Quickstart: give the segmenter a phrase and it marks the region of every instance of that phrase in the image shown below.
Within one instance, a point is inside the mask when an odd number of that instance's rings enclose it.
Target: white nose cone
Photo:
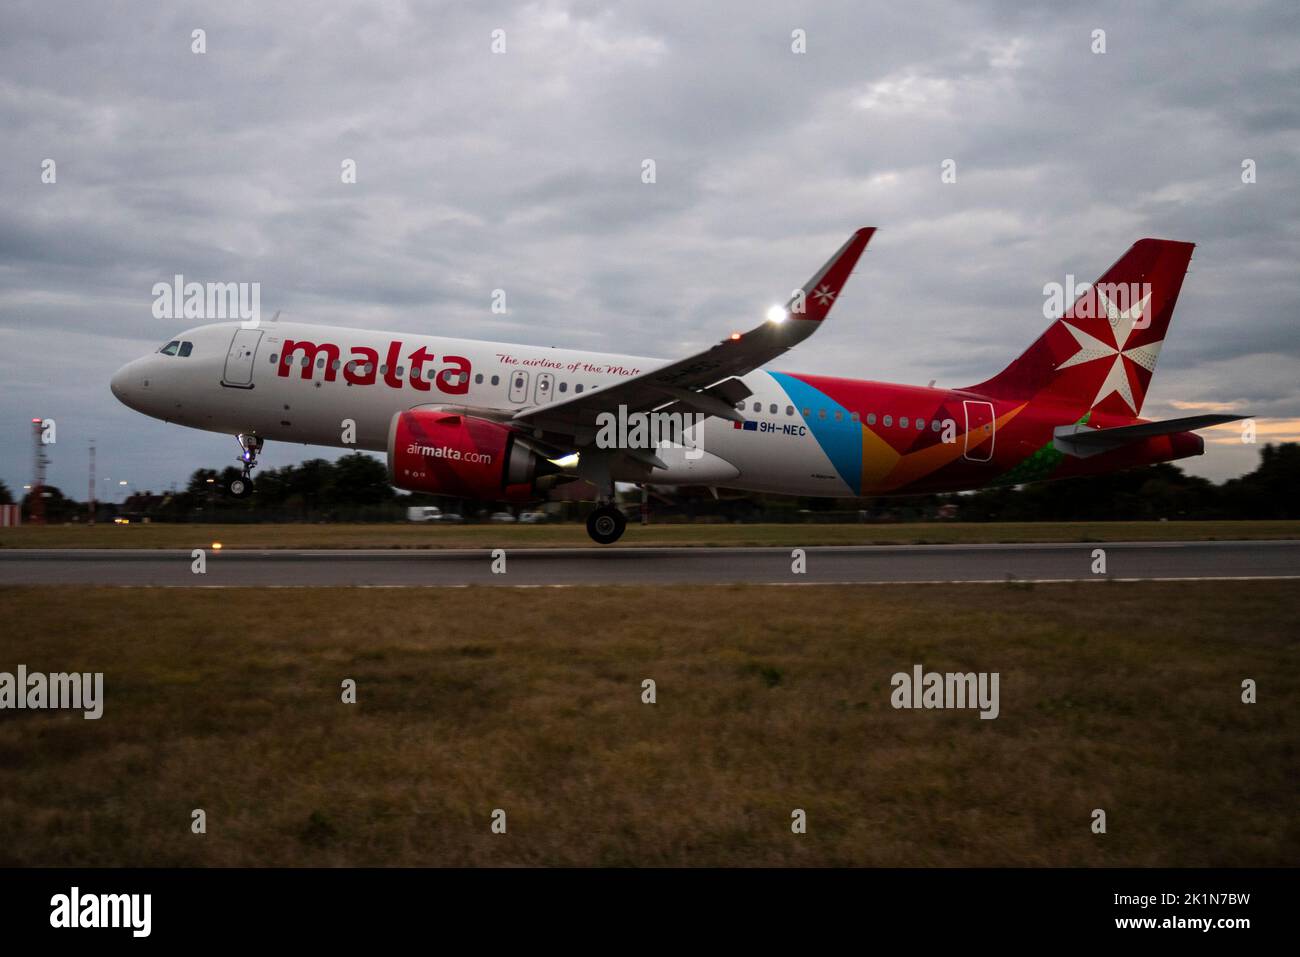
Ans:
[[[125,405],[133,410],[140,411],[140,401],[143,397],[142,388],[146,381],[143,377],[142,360],[138,359],[125,365],[114,374],[110,381],[110,388],[114,396]]]
[[[120,401],[125,402],[125,391],[127,371],[127,367],[125,365],[113,375],[110,382],[110,388],[114,396]]]

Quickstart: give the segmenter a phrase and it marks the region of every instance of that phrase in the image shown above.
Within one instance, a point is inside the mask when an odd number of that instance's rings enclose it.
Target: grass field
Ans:
[[[105,671],[105,716],[86,722],[80,714],[0,710],[0,865],[1294,865],[1300,858],[1295,779],[1300,731],[1300,592],[1290,582],[1233,584],[1127,583],[999,586],[614,588],[398,590],[0,589],[0,670]],[[999,672],[1001,717],[981,721],[975,712],[893,710],[889,677],[918,663],[929,669]],[[206,809],[208,833],[190,834],[191,809]],[[1258,681],[1259,704],[1240,702],[1242,679]],[[357,681],[358,704],[340,703],[341,681]],[[1090,832],[1093,808],[1107,811],[1107,834]],[[807,834],[791,833],[792,809],[807,811]],[[506,810],[508,833],[490,833],[493,809]],[[657,682],[657,704],[640,702],[644,678]]]
[[[631,525],[617,547],[657,545],[692,546],[797,546],[867,544],[921,544],[1015,542],[1084,542],[1163,540],[1300,539],[1300,521],[1197,522],[989,523],[822,524],[763,525],[759,524]],[[431,524],[248,524],[224,525],[133,524],[128,526],[99,524],[0,529],[0,548],[182,548],[205,547],[218,540],[226,548],[349,548],[548,547],[592,545],[582,524],[440,526]]]

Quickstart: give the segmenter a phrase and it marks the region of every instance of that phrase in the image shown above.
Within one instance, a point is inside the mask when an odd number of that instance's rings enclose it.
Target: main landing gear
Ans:
[[[603,545],[611,544],[618,540],[624,532],[626,527],[626,519],[622,512],[612,504],[606,503],[601,505],[590,514],[587,519],[587,530],[591,538],[596,542]]]
[[[263,439],[257,436],[246,434],[238,434],[237,439],[241,448],[240,460],[242,464],[242,475],[234,479],[229,483],[228,490],[233,497],[243,499],[253,492],[253,482],[251,476],[252,469],[256,467],[257,457],[263,446]]]
[[[579,476],[592,483],[597,491],[597,507],[587,517],[587,532],[597,544],[606,545],[616,542],[623,534],[626,528],[626,518],[616,505],[616,487],[611,472],[611,460],[614,454],[604,450],[591,450],[581,452],[579,459]]]

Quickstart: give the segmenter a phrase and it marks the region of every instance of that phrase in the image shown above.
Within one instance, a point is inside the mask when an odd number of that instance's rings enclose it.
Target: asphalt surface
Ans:
[[[791,549],[770,547],[726,548],[699,547],[506,549],[503,574],[491,550],[270,550],[206,551],[206,574],[195,574],[190,550],[0,550],[0,584],[179,586],[564,586],[581,585],[770,583],[791,585],[825,583],[984,582],[1120,579],[1125,580],[1213,580],[1255,578],[1300,578],[1300,540],[1281,541],[1092,543],[810,547],[805,550],[806,573],[793,573]],[[1105,550],[1105,574],[1095,573],[1094,549]]]

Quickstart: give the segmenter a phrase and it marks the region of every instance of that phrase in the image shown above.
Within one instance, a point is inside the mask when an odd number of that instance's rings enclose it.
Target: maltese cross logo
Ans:
[[[1147,328],[1151,318],[1143,319],[1143,312],[1152,295],[1148,292],[1139,302],[1122,311],[1098,289],[1098,301],[1113,329],[1115,344],[1111,345],[1066,322],[1061,322],[1077,343],[1078,350],[1058,366],[1057,370],[1099,360],[1111,362],[1108,371],[1091,405],[1093,409],[1112,393],[1117,394],[1136,415],[1139,404],[1133,393],[1125,360],[1153,372],[1163,340],[1151,342],[1140,346],[1126,348],[1129,337],[1135,328]]]
[[[818,304],[824,306],[830,303],[835,298],[835,292],[830,289],[827,285],[823,284],[816,289],[813,293],[814,298],[818,301]]]

